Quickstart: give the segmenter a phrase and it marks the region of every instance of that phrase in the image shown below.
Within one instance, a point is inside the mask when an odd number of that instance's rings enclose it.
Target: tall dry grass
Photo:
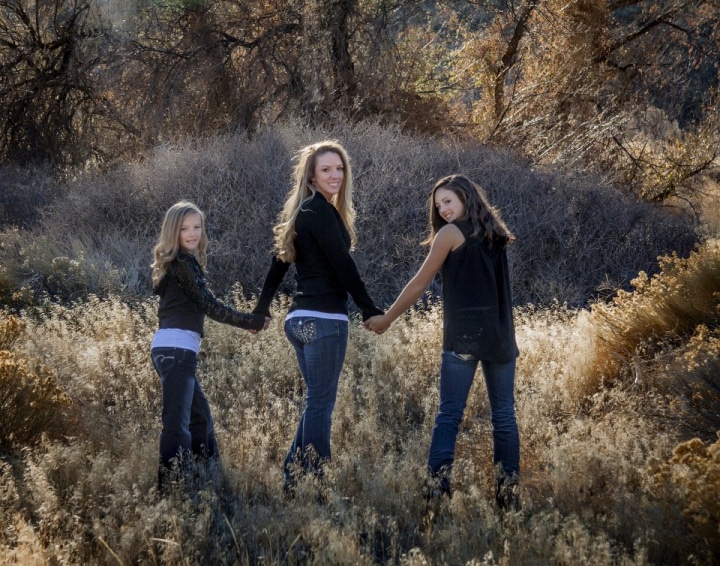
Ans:
[[[18,449],[36,444],[43,434],[61,438],[63,426],[67,420],[65,412],[70,404],[70,399],[58,383],[55,373],[50,367],[36,363],[13,351],[15,342],[23,335],[26,325],[22,320],[15,316],[0,318],[0,413],[2,417],[2,425],[0,429],[0,451]]]
[[[684,443],[683,431],[647,408],[665,405],[666,393],[616,380],[611,388],[587,378],[597,360],[595,313],[560,306],[516,310],[520,355],[517,378],[517,408],[522,444],[522,513],[500,516],[493,507],[491,433],[488,403],[480,372],[470,396],[457,447],[453,499],[427,514],[420,490],[436,407],[442,312],[437,304],[401,317],[381,339],[353,323],[334,416],[333,457],[325,487],[303,479],[296,500],[283,499],[281,464],[301,411],[303,390],[293,353],[281,330],[286,303],[273,305],[274,325],[259,336],[208,321],[200,376],[214,412],[222,455],[222,473],[203,478],[194,494],[178,492],[161,499],[155,487],[160,413],[159,382],[150,365],[148,348],[155,325],[154,300],[131,305],[116,297],[23,313],[26,325],[14,340],[15,353],[51,367],[72,403],[74,427],[58,440],[45,435],[37,447],[3,453],[0,459],[0,505],[4,522],[0,534],[2,564],[513,564],[710,564],[717,553],[717,507],[706,502],[718,489],[718,441]],[[238,307],[251,308],[237,293]],[[326,502],[316,502],[320,490]]]

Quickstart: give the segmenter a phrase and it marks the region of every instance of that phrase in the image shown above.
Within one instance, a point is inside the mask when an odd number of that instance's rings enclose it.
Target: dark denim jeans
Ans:
[[[179,463],[183,472],[187,472],[194,457],[210,463],[218,460],[218,450],[210,407],[196,376],[197,356],[192,350],[162,347],[151,349],[152,362],[162,382],[162,429],[160,439],[159,481],[161,489],[175,462]]]
[[[330,440],[331,434],[331,420],[336,398],[339,380],[346,352],[348,337],[348,322],[336,320],[311,317],[298,317],[289,319],[285,323],[285,333],[296,352],[299,368],[306,385],[306,405],[299,422],[295,436],[284,463],[285,485],[290,488],[296,482],[293,473],[297,466],[301,464],[303,472],[310,472],[319,477],[322,477],[322,464],[331,458]]]
[[[519,470],[520,451],[519,444],[519,435],[514,408],[514,392],[515,360],[508,363],[496,363],[479,360],[470,356],[461,356],[445,351],[442,355],[442,361],[440,373],[440,405],[433,430],[428,461],[429,471],[434,475],[442,474],[449,475],[453,463],[457,436],[470,389],[472,385],[478,363],[481,363],[490,402],[494,449],[494,464],[500,466],[501,475],[517,477]]]

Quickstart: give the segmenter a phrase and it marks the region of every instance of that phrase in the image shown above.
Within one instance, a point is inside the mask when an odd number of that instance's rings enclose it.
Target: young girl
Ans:
[[[335,141],[324,141],[303,148],[297,153],[292,187],[275,228],[275,253],[254,312],[269,316],[270,303],[291,264],[295,263],[297,288],[285,322],[285,334],[295,350],[300,370],[306,385],[306,405],[284,463],[285,492],[292,495],[296,481],[296,470],[322,477],[323,463],[330,459],[331,419],[348,340],[348,293],[362,312],[363,320],[383,312],[373,304],[350,253],[355,240],[352,194],[352,177],[348,155],[343,147]]]
[[[515,361],[518,354],[515,338],[506,247],[515,239],[502,220],[498,211],[489,205],[483,190],[464,175],[452,175],[437,181],[430,198],[430,235],[426,243],[431,245],[429,253],[420,269],[407,285],[385,315],[371,318],[364,325],[377,333],[383,333],[396,318],[415,303],[438,271],[442,270],[443,299],[444,303],[443,348],[440,375],[440,405],[432,435],[428,464],[431,480],[428,496],[451,496],[450,477],[458,431],[478,363],[482,365],[490,402],[494,447],[494,462],[497,470],[496,501],[502,509],[518,509],[519,438],[514,409],[514,387]]]
[[[205,278],[207,240],[204,215],[193,203],[182,201],[173,205],[166,213],[159,238],[154,250],[154,261],[151,266],[154,292],[160,296],[158,312],[159,328],[155,333],[151,347],[152,362],[161,380],[163,407],[158,480],[161,491],[167,491],[171,483],[190,471],[194,459],[209,463],[217,462],[218,450],[210,408],[196,375],[198,354],[203,333],[205,315],[217,321],[256,332],[266,327],[270,320],[261,315],[240,312],[216,299],[208,287]]]

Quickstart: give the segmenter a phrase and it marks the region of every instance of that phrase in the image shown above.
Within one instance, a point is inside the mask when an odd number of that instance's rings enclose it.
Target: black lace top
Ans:
[[[202,269],[193,255],[181,251],[178,256],[168,267],[166,275],[153,291],[161,297],[158,310],[159,328],[170,328],[190,330],[203,335],[204,321],[205,315],[216,321],[241,328],[258,330],[262,329],[265,319],[264,315],[241,312],[223,303],[215,297],[208,286]]]

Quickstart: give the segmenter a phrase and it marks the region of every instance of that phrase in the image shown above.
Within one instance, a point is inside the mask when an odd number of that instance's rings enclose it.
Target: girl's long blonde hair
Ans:
[[[296,219],[304,203],[309,199],[313,197],[316,191],[310,180],[314,175],[318,157],[329,152],[337,154],[343,162],[344,172],[343,180],[339,193],[332,198],[331,203],[338,211],[343,222],[351,237],[351,243],[353,247],[357,239],[354,227],[355,215],[352,199],[353,184],[349,156],[341,144],[335,140],[326,140],[304,147],[298,151],[294,158],[295,164],[293,172],[293,186],[286,200],[273,231],[275,235],[274,246],[276,255],[282,260],[289,263],[295,262],[296,254],[294,244]]]
[[[194,203],[187,201],[181,201],[176,203],[166,212],[159,237],[153,251],[154,260],[151,265],[153,286],[157,288],[167,272],[168,265],[178,256],[180,248],[180,232],[184,218],[189,214],[200,214],[202,230],[200,240],[196,254],[196,258],[204,271],[206,267],[208,240],[205,228],[205,215]]]
[[[465,207],[465,214],[463,218],[469,220],[473,227],[473,236],[480,234],[486,239],[491,247],[505,248],[514,242],[515,236],[505,224],[498,209],[490,205],[484,190],[478,185],[462,174],[454,174],[441,179],[435,184],[429,199],[430,236],[422,243],[430,245],[436,234],[447,222],[440,214],[435,204],[435,195],[437,190],[442,189],[450,190],[456,194]]]

